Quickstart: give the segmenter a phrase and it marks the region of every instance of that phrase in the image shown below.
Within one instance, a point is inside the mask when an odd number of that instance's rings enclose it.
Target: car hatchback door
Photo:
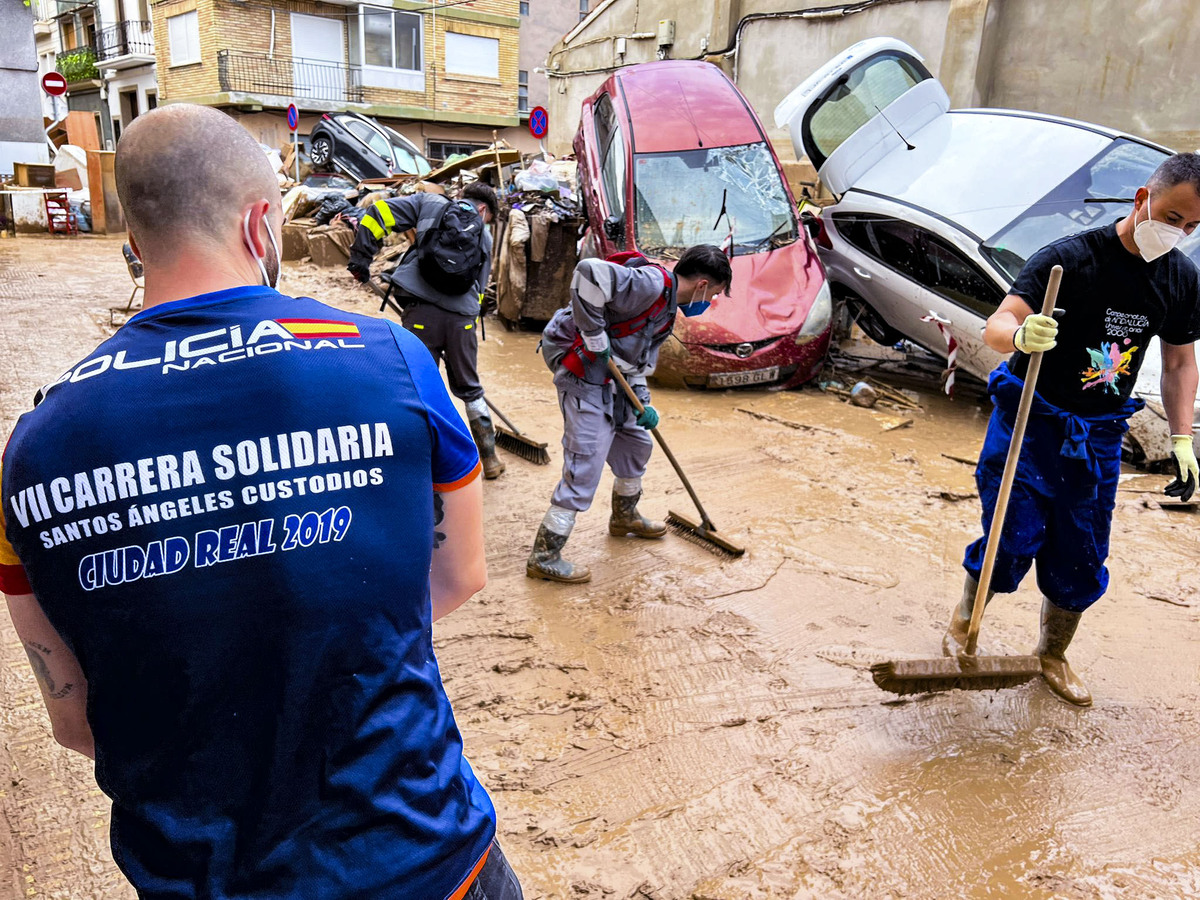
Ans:
[[[789,128],[797,157],[807,156],[818,172],[820,179],[835,195],[841,195],[885,156],[898,150],[911,149],[907,138],[949,110],[949,97],[912,47],[894,38],[875,38],[857,43],[819,69],[785,98],[775,110],[775,125]]]

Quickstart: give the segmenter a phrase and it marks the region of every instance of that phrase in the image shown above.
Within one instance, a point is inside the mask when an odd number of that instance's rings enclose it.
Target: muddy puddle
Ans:
[[[509,455],[507,473],[485,490],[490,584],[476,600],[437,625],[434,641],[471,761],[497,803],[502,843],[531,900],[739,900],[743,898],[1168,898],[1200,896],[1200,764],[1197,519],[1150,502],[1167,478],[1130,472],[1118,497],[1110,592],[1084,619],[1070,656],[1097,698],[1088,711],[1065,706],[1037,682],[1010,691],[893,697],[873,687],[868,666],[887,658],[936,656],[947,615],[962,589],[961,554],[980,526],[972,471],[988,410],[969,400],[949,401],[927,385],[914,412],[858,409],[817,391],[654,392],[663,430],[718,527],[749,548],[741,560],[727,561],[675,537],[643,543],[607,535],[609,478],[568,542],[568,556],[592,567],[594,582],[573,588],[525,579],[524,560],[559,473],[561,424],[548,371],[534,351],[538,336],[494,327],[481,351],[489,397],[523,430],[551,445],[552,466],[538,467]],[[105,804],[87,770],[53,747],[6,618],[2,630],[5,742],[0,754],[14,781],[0,792],[15,886],[20,896],[125,898],[103,848]],[[1039,600],[1032,583],[989,607],[982,640],[987,652],[1027,653],[1034,642]],[[645,513],[692,512],[687,495],[657,451],[645,481]],[[377,309],[338,275],[289,269],[285,288],[335,299],[356,312]],[[121,289],[119,270],[73,286],[64,302],[97,308],[96,295]],[[102,334],[96,326],[66,328],[46,317],[43,325],[83,352]],[[50,257],[35,240],[21,243],[22,266],[49,271]],[[46,379],[33,355],[12,376],[34,384]],[[37,305],[28,301],[21,321],[37,321]]]

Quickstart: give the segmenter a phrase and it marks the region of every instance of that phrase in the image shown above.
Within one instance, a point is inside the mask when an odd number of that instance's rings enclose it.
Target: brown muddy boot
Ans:
[[[539,528],[532,551],[527,562],[526,577],[572,584],[590,582],[590,570],[584,566],[574,564],[562,558],[561,552],[569,536],[552,532],[544,522]]]
[[[483,469],[484,479],[493,480],[499,477],[506,469],[504,462],[497,456],[495,446],[496,433],[489,416],[469,419],[471,432],[479,452]]]
[[[1044,679],[1054,693],[1069,703],[1084,707],[1092,705],[1092,697],[1087,687],[1073,671],[1065,657],[1065,652],[1075,633],[1082,614],[1065,610],[1055,605],[1048,598],[1043,598],[1040,639],[1035,653],[1041,660]]]
[[[664,522],[650,520],[641,515],[637,508],[642,492],[630,495],[621,495],[614,489],[612,496],[612,512],[609,523],[610,535],[623,537],[629,535],[651,539],[659,538],[665,535],[667,529]]]
[[[978,586],[977,580],[968,574],[965,581],[962,598],[952,613],[952,618],[942,643],[943,654],[947,657],[955,657],[963,655]],[[995,592],[989,591],[985,599],[985,605],[991,601]]]

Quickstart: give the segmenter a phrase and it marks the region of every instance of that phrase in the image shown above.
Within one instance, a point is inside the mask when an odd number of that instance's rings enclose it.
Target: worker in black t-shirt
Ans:
[[[1045,351],[1032,410],[988,595],[1013,592],[1033,563],[1043,598],[1039,647],[1045,680],[1056,694],[1075,705],[1090,706],[1092,695],[1064,658],[1083,611],[1103,595],[1109,582],[1105,562],[1120,467],[1120,448],[1128,417],[1144,404],[1130,395],[1151,336],[1159,336],[1162,347],[1162,399],[1169,425],[1178,477],[1166,490],[1172,496],[1189,499],[1200,476],[1191,436],[1199,376],[1193,344],[1200,336],[1200,272],[1174,245],[1200,223],[1200,155],[1182,152],[1166,160],[1136,193],[1133,210],[1119,222],[1058,240],[1032,255],[997,311],[987,321],[984,337],[990,348],[1016,354],[992,374],[988,388],[995,405],[976,474],[983,508],[984,535],[966,549],[966,585],[942,645],[947,657],[962,653],[1029,353]],[[1051,268],[1057,264],[1064,270],[1055,317],[1039,314]]]

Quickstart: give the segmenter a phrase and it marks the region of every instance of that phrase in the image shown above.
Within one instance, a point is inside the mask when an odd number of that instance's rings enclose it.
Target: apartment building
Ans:
[[[219,107],[238,118],[261,142],[276,147],[289,137],[284,112],[294,102],[300,113],[300,134],[307,135],[322,113],[350,109],[376,118],[408,137],[432,159],[441,159],[460,147],[490,144],[492,130],[501,130],[514,145],[529,146],[530,137],[520,135],[518,105],[519,0],[480,0],[429,2],[394,0],[388,5],[329,0],[153,0],[151,10],[158,65],[158,98],[162,103],[189,102]]]
[[[549,50],[588,15],[592,6],[597,6],[600,0],[520,0],[520,41],[518,87],[518,110],[525,121],[531,108],[546,107],[549,100],[549,86],[545,68]]]
[[[122,128],[142,113],[157,106],[154,38],[150,19],[149,0],[31,0],[35,20],[34,27],[40,75],[58,70],[69,81],[65,99],[43,97],[43,115],[50,120],[60,119],[67,110],[85,110],[95,115],[101,146],[114,146]]]

